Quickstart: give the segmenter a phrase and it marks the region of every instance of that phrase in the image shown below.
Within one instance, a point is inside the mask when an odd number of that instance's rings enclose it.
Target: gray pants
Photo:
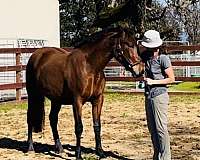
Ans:
[[[145,106],[147,119],[147,123],[149,131],[151,135],[152,143],[153,143],[154,151],[153,160],[171,160],[170,141],[169,135],[168,131],[167,126],[168,121],[167,116],[168,107],[169,99],[168,93],[164,93],[153,98],[145,98]]]

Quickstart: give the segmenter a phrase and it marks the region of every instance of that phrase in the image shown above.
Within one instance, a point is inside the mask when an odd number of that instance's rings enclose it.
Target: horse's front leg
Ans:
[[[76,143],[76,152],[75,150],[76,159],[82,159],[81,154],[81,137],[83,130],[82,117],[81,119],[82,115],[82,104],[83,106],[82,102],[81,97],[76,97],[78,98],[75,98],[73,106],[73,111],[75,123],[75,127]]]
[[[97,156],[98,154],[101,158],[105,158],[104,152],[102,148],[101,141],[101,120],[100,122],[101,111],[103,103],[103,95],[98,96],[96,99],[93,99],[92,104],[92,108],[93,120],[93,124],[95,135],[96,146],[96,150]]]
[[[53,136],[55,143],[55,152],[59,153],[63,152],[63,148],[61,144],[57,128],[58,120],[58,114],[60,110],[61,106],[61,105],[54,102],[52,102],[51,105],[51,110],[49,116],[50,123],[53,135]]]

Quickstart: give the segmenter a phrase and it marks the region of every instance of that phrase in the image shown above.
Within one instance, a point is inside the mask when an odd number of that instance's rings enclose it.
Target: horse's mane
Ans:
[[[78,48],[86,44],[95,42],[109,34],[111,32],[120,32],[124,31],[129,33],[133,35],[133,33],[130,29],[126,28],[118,27],[114,27],[110,28],[107,28],[102,30],[98,32],[96,32],[86,37],[85,38],[74,45],[75,48]]]

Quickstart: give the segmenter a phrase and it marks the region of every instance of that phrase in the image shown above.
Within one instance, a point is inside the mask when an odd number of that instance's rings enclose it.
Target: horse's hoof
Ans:
[[[63,153],[64,152],[63,148],[59,149],[55,149],[55,153],[58,154]]]
[[[33,145],[29,145],[27,153],[28,152],[34,152],[34,148]]]
[[[83,158],[82,158],[80,150],[77,150],[75,154],[76,156],[76,160],[83,160]]]
[[[103,149],[99,148],[100,149],[96,149],[96,154],[101,158],[106,158],[106,154],[105,156]]]
[[[76,160],[83,160],[83,159],[80,153],[76,153]]]
[[[33,142],[32,144],[32,142],[28,142],[28,148],[27,152],[34,152]]]
[[[97,153],[97,155],[101,158],[106,158],[106,155],[103,153]]]
[[[58,146],[60,147],[56,147],[55,150],[55,151],[57,154],[65,152],[64,151],[64,150],[62,146]]]
[[[64,150],[61,143],[60,144],[60,140],[57,140],[55,144],[55,152],[58,154],[64,152]]]
[[[82,155],[81,157],[81,152],[76,152],[75,156],[76,154],[76,160],[83,160]]]

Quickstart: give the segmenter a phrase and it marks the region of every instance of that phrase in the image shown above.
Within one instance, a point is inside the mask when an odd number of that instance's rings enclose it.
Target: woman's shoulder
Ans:
[[[163,61],[170,60],[169,56],[165,54],[161,54],[159,57],[160,60]]]
[[[161,54],[159,58],[160,59],[160,63],[163,67],[164,65],[166,69],[168,67],[171,65],[171,61],[168,55],[162,54]]]
[[[165,54],[160,54],[160,58],[168,58],[169,56]]]

